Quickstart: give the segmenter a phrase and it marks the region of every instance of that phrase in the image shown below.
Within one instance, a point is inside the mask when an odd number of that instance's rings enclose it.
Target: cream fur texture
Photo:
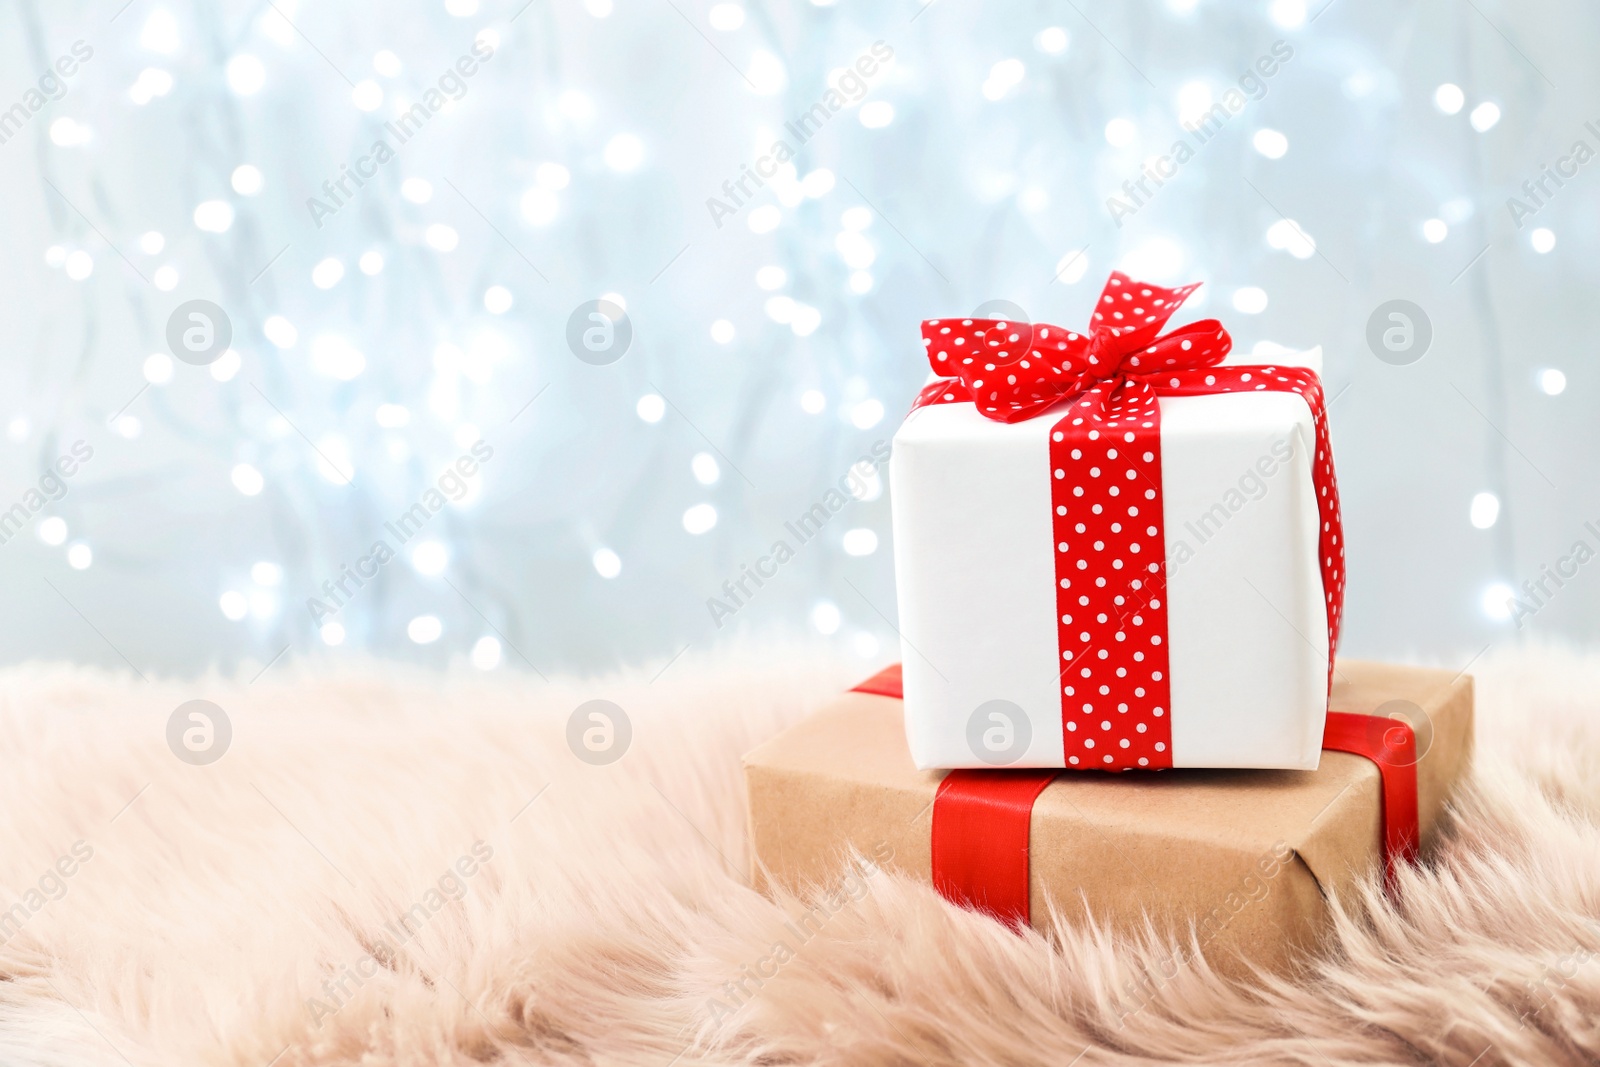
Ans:
[[[1443,845],[1405,879],[1397,907],[1371,893],[1372,917],[1342,919],[1335,944],[1298,979],[1229,983],[1195,968],[1173,970],[1176,945],[1119,941],[1088,928],[1019,937],[863,860],[820,891],[828,918],[797,939],[784,924],[805,905],[750,890],[740,754],[868,672],[804,648],[744,648],[588,681],[509,674],[433,674],[385,663],[338,670],[276,666],[257,680],[139,681],[77,668],[29,665],[0,673],[0,1050],[0,1065],[668,1064],[1302,1064],[1571,1064],[1600,1062],[1600,657],[1553,650],[1494,653],[1473,667],[1479,681],[1479,764]],[[232,743],[220,761],[200,767],[176,759],[166,740],[168,716],[188,699],[213,700],[232,722]],[[629,751],[605,767],[579,761],[567,744],[569,716],[590,699],[615,701],[632,723]]]

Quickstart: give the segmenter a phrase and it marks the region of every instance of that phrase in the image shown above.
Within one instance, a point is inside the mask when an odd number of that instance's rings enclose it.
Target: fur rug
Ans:
[[[1141,983],[1172,957],[1172,945],[1122,943],[1083,928],[1023,937],[943,903],[930,889],[878,872],[846,881],[845,905],[759,988],[746,978],[800,902],[766,899],[749,889],[740,754],[869,671],[802,649],[743,649],[589,682],[502,674],[432,675],[386,663],[332,672],[279,665],[256,681],[140,682],[77,668],[32,666],[0,672],[0,1041],[3,1065],[654,1064],[1279,1064],[1569,1064],[1600,1062],[1600,657],[1540,649],[1491,655],[1479,663],[1478,768],[1443,846],[1405,880],[1397,908],[1373,894],[1371,920],[1342,919],[1337,944],[1304,982],[1229,983],[1197,970]],[[632,746],[618,763],[595,767],[572,756],[567,718],[591,698],[614,700],[631,720]],[[174,708],[195,697],[217,702],[232,723],[229,751],[201,767],[175,759],[165,736]]]

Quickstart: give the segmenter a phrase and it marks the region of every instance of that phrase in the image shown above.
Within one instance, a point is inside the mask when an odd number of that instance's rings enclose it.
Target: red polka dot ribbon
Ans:
[[[1218,320],[1206,319],[1160,334],[1170,317],[1198,285],[1166,289],[1114,272],[1101,295],[1090,331],[1079,333],[1056,326],[987,319],[942,319],[923,322],[923,342],[938,380],[923,389],[912,407],[971,401],[986,417],[1009,423],[1049,414],[1056,418],[1049,444],[1065,763],[1070,768],[1111,770],[1172,767],[1159,397],[1252,391],[1292,392],[1305,398],[1313,417],[1317,449],[1312,471],[1321,522],[1319,551],[1326,605],[1330,658],[1337,643],[1344,588],[1343,541],[1322,384],[1310,369],[1267,366],[1220,366],[1233,342]]]

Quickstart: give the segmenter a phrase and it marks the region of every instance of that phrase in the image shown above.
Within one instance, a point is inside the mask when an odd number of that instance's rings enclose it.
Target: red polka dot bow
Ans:
[[[1060,402],[1101,385],[1115,386],[1121,380],[1153,379],[1164,372],[1197,370],[1220,363],[1232,348],[1232,338],[1216,319],[1201,320],[1158,337],[1175,310],[1199,287],[1198,283],[1172,289],[1136,281],[1119,271],[1112,274],[1098,302],[1089,332],[1083,334],[1056,326],[987,319],[935,319],[922,323],[923,342],[935,374],[960,381],[929,385],[929,393],[957,391],[963,395],[937,400],[972,400],[982,414],[1002,422],[1018,422],[1034,417]]]

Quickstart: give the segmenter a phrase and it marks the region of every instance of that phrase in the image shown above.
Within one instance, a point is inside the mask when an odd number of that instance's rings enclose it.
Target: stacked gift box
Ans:
[[[1318,351],[1255,365],[1227,359],[1232,341],[1216,319],[1162,331],[1194,286],[1167,289],[1113,273],[1085,330],[971,317],[924,322],[923,341],[934,375],[895,438],[890,474],[903,661],[746,756],[757,874],[797,888],[827,880],[850,852],[893,856],[890,867],[931,881],[945,897],[1014,924],[1045,925],[1051,911],[1133,932],[1150,922],[1226,969],[1288,966],[1326,932],[1333,897],[1352,904],[1361,879],[1411,860],[1426,843],[1471,754],[1472,680],[1435,671],[1337,660],[1345,558]]]

